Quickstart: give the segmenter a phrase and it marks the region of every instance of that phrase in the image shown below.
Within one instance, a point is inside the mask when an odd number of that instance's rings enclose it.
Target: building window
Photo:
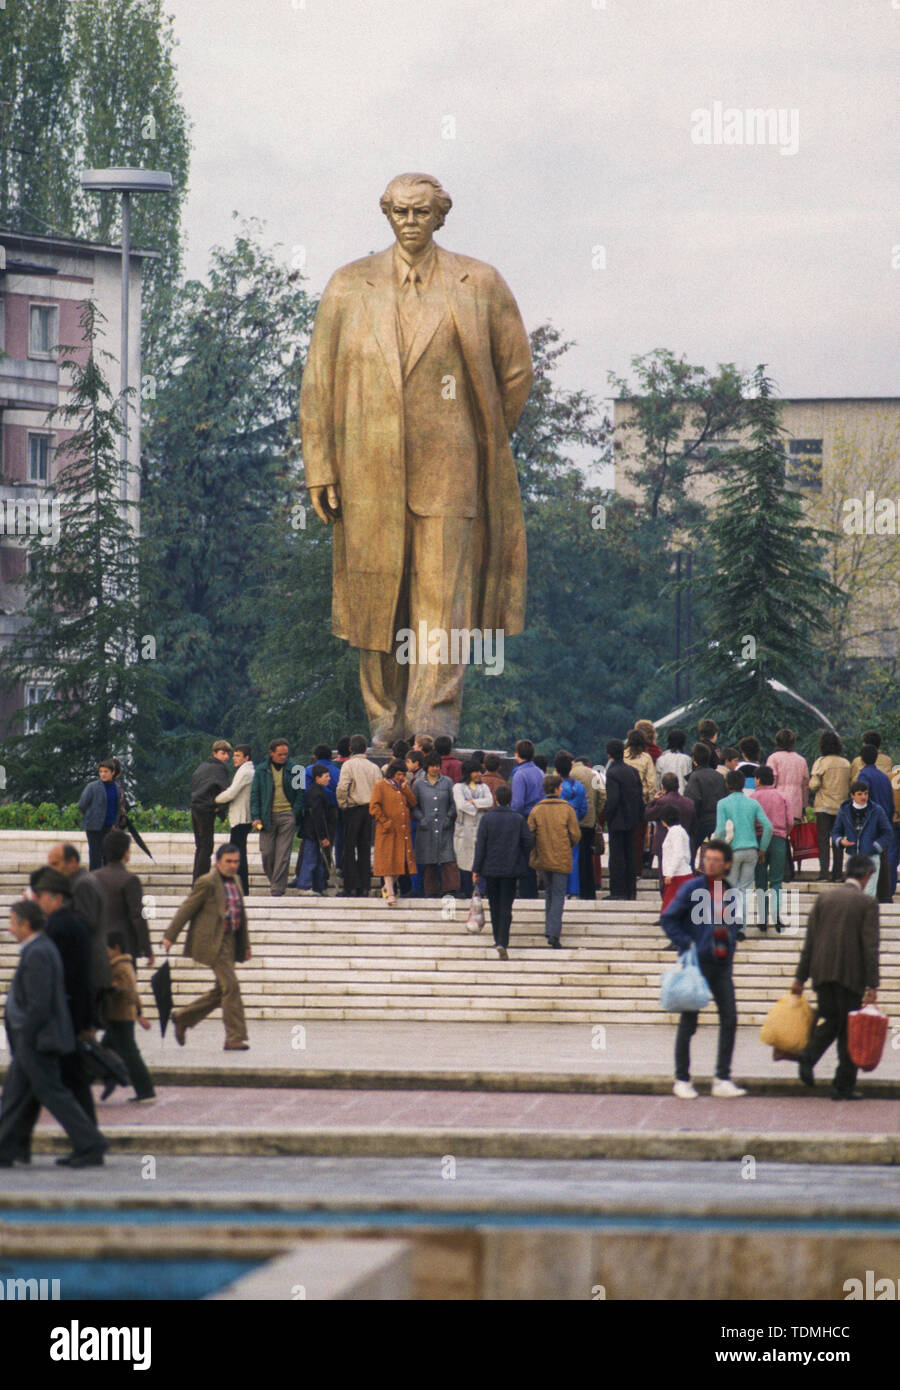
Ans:
[[[792,439],[788,441],[787,474],[787,482],[799,488],[818,491],[822,486],[822,439]]]
[[[56,306],[46,306],[30,305],[29,357],[50,357],[56,345],[57,331],[56,332],[57,312]]]
[[[45,485],[49,483],[50,457],[50,450],[51,440],[49,435],[28,434],[28,482]]]
[[[37,714],[36,709],[44,700],[49,690],[49,684],[30,684],[25,686],[25,705],[28,712],[26,719],[26,732],[30,734],[39,732],[43,726],[44,722]]]

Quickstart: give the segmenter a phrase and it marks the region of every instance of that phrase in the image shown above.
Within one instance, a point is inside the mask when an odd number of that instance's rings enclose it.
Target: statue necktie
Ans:
[[[419,272],[415,267],[411,267],[404,285],[400,300],[400,316],[403,352],[405,357],[408,352],[414,335],[420,308]]]

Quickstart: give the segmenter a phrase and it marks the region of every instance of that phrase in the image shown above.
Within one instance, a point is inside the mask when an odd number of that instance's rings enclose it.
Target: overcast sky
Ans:
[[[382,0],[168,0],[180,46],[175,57],[195,139],[186,225],[188,274],[204,275],[210,246],[233,238],[232,211],[265,219],[267,240],[305,249],[309,289],[318,294],[334,268],[392,241],[377,202],[390,176],[408,170],[435,173],[455,202],[438,242],[496,265],[511,286],[529,329],[548,318],[576,343],[562,380],[605,397],[609,369],[625,375],[631,356],[665,346],[709,367],[730,360],[747,369],[766,360],[783,396],[900,395],[897,373],[900,284],[900,217],[898,140],[900,0],[605,0],[423,0],[419,7]],[[717,101],[725,109],[771,108],[782,113],[784,139],[775,144],[697,143],[702,117]]]

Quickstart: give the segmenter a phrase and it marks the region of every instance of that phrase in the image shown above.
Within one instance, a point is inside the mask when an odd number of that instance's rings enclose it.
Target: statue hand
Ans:
[[[337,485],[329,485],[309,488],[309,494],[312,505],[316,513],[324,523],[329,524],[336,520],[340,514],[340,493]]]

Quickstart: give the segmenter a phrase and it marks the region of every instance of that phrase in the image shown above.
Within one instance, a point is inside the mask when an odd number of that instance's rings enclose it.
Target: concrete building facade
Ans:
[[[780,402],[789,484],[802,496],[809,521],[830,537],[822,560],[832,580],[852,596],[848,612],[839,619],[846,632],[830,634],[832,645],[842,641],[848,654],[859,659],[900,657],[900,397],[789,398]],[[633,413],[628,401],[614,401],[615,489],[625,496],[637,496],[628,469],[636,460],[639,441],[631,425]],[[714,504],[716,476],[714,471],[697,478],[691,485],[693,497]],[[724,452],[744,442],[742,436],[718,439],[712,447]],[[673,551],[683,544],[683,538],[673,536]],[[687,433],[676,447],[690,439]]]
[[[120,392],[121,248],[53,235],[36,235],[0,229],[0,655],[21,626],[26,566],[26,538],[36,530],[52,544],[52,527],[62,523],[54,501],[59,449],[72,430],[64,428],[56,412],[69,400],[72,371],[61,364],[66,356],[83,363],[87,357],[79,320],[85,302],[92,298],[106,321],[100,325],[99,346],[112,355],[104,364],[111,391]],[[142,267],[157,252],[133,250],[129,272],[129,384],[139,389],[130,397],[126,482],[128,507],[137,525],[140,487],[140,343]],[[11,713],[24,705],[38,707],[44,688],[39,674],[12,695],[0,694],[0,733],[6,730]]]

